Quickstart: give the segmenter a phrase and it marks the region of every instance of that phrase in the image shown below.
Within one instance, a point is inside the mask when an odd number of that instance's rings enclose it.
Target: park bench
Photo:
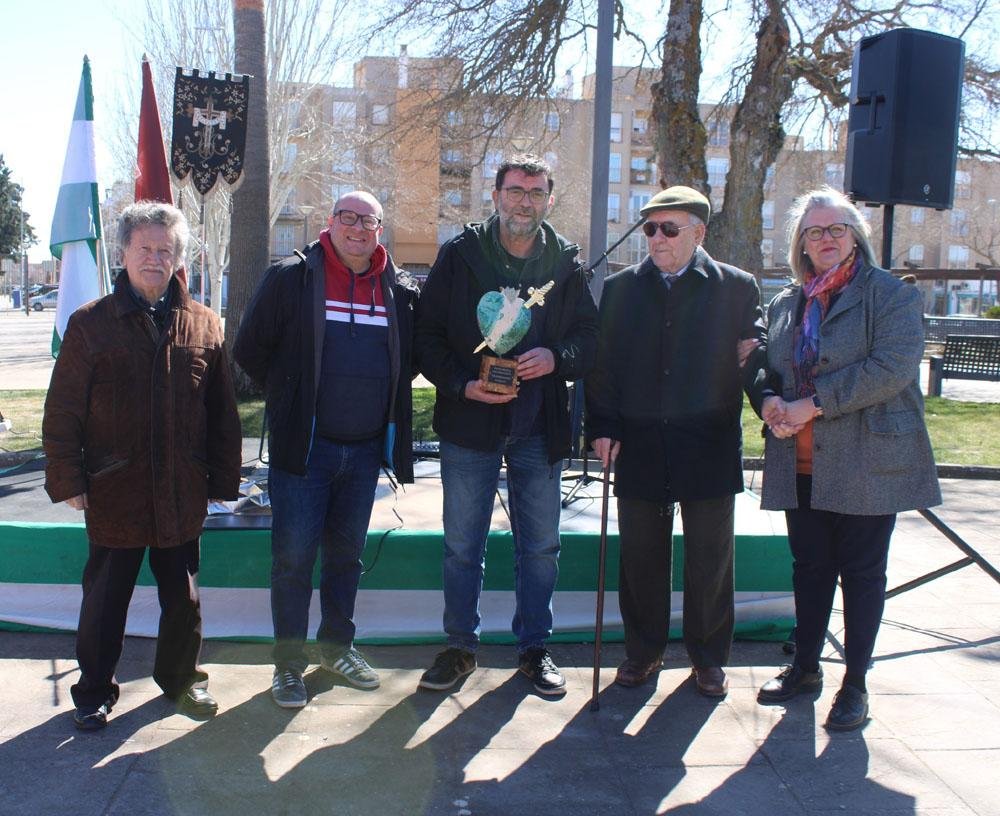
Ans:
[[[943,356],[930,356],[930,367],[928,385],[928,396],[941,396],[942,380],[949,378],[1000,382],[1000,337],[971,335],[947,335]]]

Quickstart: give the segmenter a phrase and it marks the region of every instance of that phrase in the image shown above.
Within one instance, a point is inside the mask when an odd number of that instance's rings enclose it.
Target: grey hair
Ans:
[[[148,226],[163,226],[172,235],[174,242],[174,272],[185,264],[187,246],[190,234],[189,226],[183,213],[174,206],[161,202],[143,200],[128,206],[122,213],[118,221],[117,232],[118,243],[122,252],[129,246],[133,233],[137,229]]]
[[[844,194],[830,186],[825,185],[796,198],[788,213],[787,237],[788,249],[788,261],[797,282],[803,282],[806,272],[815,272],[811,261],[804,251],[804,237],[802,233],[802,224],[807,214],[813,209],[819,207],[833,207],[841,212],[855,239],[858,251],[867,264],[873,266],[878,265],[872,245],[870,228],[858,209]]]

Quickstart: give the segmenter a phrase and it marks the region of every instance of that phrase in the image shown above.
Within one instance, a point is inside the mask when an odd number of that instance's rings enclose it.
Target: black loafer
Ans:
[[[823,681],[822,669],[816,672],[807,672],[796,665],[786,666],[779,675],[766,683],[760,688],[757,698],[759,703],[767,703],[782,702],[800,693],[816,692],[822,689]]]
[[[199,687],[191,687],[178,699],[178,710],[182,713],[195,718],[205,718],[214,716],[218,710],[218,705],[216,701],[206,689]]]
[[[835,731],[846,731],[853,730],[861,726],[867,719],[869,710],[868,701],[868,694],[863,692],[851,685],[844,685],[837,694],[825,725],[827,729]]]
[[[94,731],[102,729],[107,726],[107,718],[111,708],[108,702],[96,707],[92,706],[83,706],[77,707],[74,713],[74,723],[77,729],[84,731]]]

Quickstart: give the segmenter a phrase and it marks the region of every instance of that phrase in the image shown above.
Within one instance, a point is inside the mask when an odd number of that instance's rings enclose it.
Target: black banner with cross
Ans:
[[[176,73],[173,112],[173,131],[170,160],[172,172],[180,182],[191,182],[202,196],[208,195],[220,181],[235,189],[241,181],[246,140],[247,107],[250,76],[226,74],[221,78],[211,71],[203,76],[196,68],[187,73],[178,66]]]

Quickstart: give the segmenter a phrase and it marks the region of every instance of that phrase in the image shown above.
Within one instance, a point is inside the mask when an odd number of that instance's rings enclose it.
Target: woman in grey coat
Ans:
[[[919,291],[876,266],[867,223],[847,197],[827,186],[800,196],[789,213],[789,261],[797,281],[775,296],[768,313],[767,368],[759,377],[753,405],[767,425],[762,507],[785,512],[792,556],[796,619],[794,663],[762,687],[757,698],[762,703],[782,702],[801,692],[816,692],[822,687],[821,652],[839,577],[843,591],[846,672],[825,727],[845,731],[862,726],[869,714],[865,678],[883,612],[888,548],[897,512],[939,504],[940,496],[917,377],[923,350],[922,305]]]

